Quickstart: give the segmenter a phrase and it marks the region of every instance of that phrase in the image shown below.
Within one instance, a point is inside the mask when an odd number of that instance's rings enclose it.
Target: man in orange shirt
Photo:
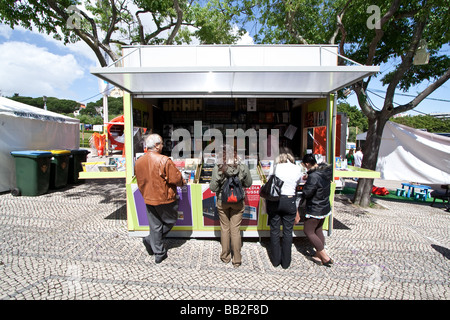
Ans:
[[[150,233],[147,237],[143,238],[143,242],[147,250],[150,255],[155,255],[155,263],[161,263],[167,256],[167,250],[163,244],[163,240],[175,224],[178,217],[178,205],[177,186],[181,186],[185,183],[181,173],[170,158],[161,154],[163,147],[163,138],[157,134],[150,134],[146,139],[146,144],[148,151],[145,155],[140,157],[135,164],[135,171],[138,187],[144,199],[147,209],[147,216],[149,221]]]

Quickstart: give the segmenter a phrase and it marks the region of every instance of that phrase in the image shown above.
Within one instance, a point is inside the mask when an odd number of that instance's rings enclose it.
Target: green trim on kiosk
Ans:
[[[110,172],[79,172],[79,179],[99,179],[118,178],[125,178],[126,176],[126,172],[124,171],[116,172],[118,171],[112,171]]]
[[[381,176],[380,172],[375,171],[367,169],[352,166],[348,166],[348,170],[343,170],[335,169],[334,171],[334,175],[335,177],[348,178],[364,178],[377,179],[381,177]]]

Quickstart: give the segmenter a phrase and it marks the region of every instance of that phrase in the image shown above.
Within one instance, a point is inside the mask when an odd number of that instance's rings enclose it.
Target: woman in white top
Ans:
[[[361,147],[357,147],[356,150],[356,152],[354,156],[355,166],[357,167],[361,167],[362,165],[363,154],[361,150]]]
[[[294,164],[295,160],[291,154],[283,153],[276,158],[276,165],[274,170],[274,174],[281,179],[284,183],[281,190],[281,197],[279,201],[266,201],[266,208],[269,216],[270,236],[270,249],[271,253],[270,258],[272,263],[275,267],[281,264],[284,269],[288,268],[291,262],[292,233],[297,210],[295,193],[302,176],[301,168]],[[283,236],[280,241],[280,225],[283,225]]]

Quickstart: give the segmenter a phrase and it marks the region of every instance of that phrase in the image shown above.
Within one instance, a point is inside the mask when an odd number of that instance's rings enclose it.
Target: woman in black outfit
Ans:
[[[290,266],[291,260],[292,234],[297,209],[296,202],[296,188],[301,179],[302,174],[301,169],[295,162],[294,158],[291,154],[283,153],[276,158],[276,166],[273,173],[284,182],[281,191],[281,196],[279,201],[266,201],[266,207],[268,214],[268,220],[270,227],[270,260],[275,267],[281,264],[282,268],[286,269]],[[282,238],[280,229],[281,225],[283,230],[282,233]]]
[[[329,199],[330,195],[330,188],[332,176],[332,166],[325,163],[317,164],[316,160],[313,154],[306,154],[303,158],[303,164],[307,169],[307,180],[303,188],[303,201],[306,201],[305,213],[304,232],[307,237],[316,250],[316,254],[310,259],[315,263],[319,265],[324,265],[330,267],[333,262],[324,249],[325,241],[322,228],[325,218],[331,214],[331,207]]]

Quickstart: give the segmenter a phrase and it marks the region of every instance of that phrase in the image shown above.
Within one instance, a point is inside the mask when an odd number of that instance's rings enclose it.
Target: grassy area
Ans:
[[[90,147],[89,143],[89,139],[93,133],[93,131],[84,131],[84,140],[83,138],[83,134],[80,130],[80,147],[85,148],[86,148]]]
[[[424,202],[420,200],[415,200],[413,197],[409,198],[401,196],[397,196],[396,194],[396,190],[388,190],[389,194],[385,196],[378,195],[372,194],[373,199],[374,198],[378,198],[386,200],[398,201],[409,202],[414,202],[420,203]],[[345,187],[339,192],[342,194],[354,194],[356,190],[356,188],[349,187]],[[430,205],[433,201],[433,198],[428,197],[430,198],[427,198],[426,203],[430,203]],[[441,203],[444,202],[440,199],[436,199],[435,203]]]

